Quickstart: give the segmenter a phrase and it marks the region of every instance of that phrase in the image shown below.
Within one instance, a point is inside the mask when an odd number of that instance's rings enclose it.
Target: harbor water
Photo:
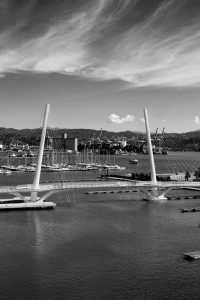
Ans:
[[[189,262],[183,259],[183,253],[200,250],[200,216],[199,212],[182,214],[179,209],[200,206],[200,192],[173,191],[174,195],[188,193],[199,195],[198,199],[178,200],[172,200],[158,203],[142,201],[138,193],[94,195],[87,195],[84,190],[75,190],[52,196],[50,199],[58,204],[55,210],[25,211],[10,211],[0,213],[0,266],[1,300],[20,299],[28,299],[32,300],[45,299],[53,300],[68,299],[159,299],[199,299],[200,261]],[[66,174],[51,174],[43,172],[41,176],[41,181],[50,180],[61,180],[96,179],[101,172],[73,172]],[[11,185],[27,183],[31,183],[34,174],[13,172],[10,176],[0,176],[0,185]],[[129,166],[128,157],[116,158],[116,163],[127,166],[125,172],[132,172],[133,168],[148,169],[148,160],[145,156],[145,163],[139,166]],[[163,156],[156,158],[157,169],[167,172],[170,167],[166,162],[168,158]],[[192,164],[188,158],[181,170]],[[177,153],[176,160],[180,159]],[[197,156],[195,164],[199,161]],[[170,170],[174,168],[173,162]]]

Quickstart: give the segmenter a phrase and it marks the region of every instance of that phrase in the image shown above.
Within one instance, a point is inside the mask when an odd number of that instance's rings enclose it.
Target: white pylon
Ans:
[[[39,182],[40,178],[42,161],[43,157],[44,148],[46,133],[47,124],[48,118],[50,104],[46,104],[45,112],[44,117],[42,132],[40,142],[39,151],[37,161],[36,168],[34,176],[33,185],[34,189],[36,189],[36,191],[39,187]],[[30,200],[32,201],[36,201],[38,200],[37,193],[38,195],[37,191],[31,193],[31,197]]]
[[[159,191],[158,188],[157,186],[156,188],[157,183],[156,172],[155,168],[155,164],[153,155],[151,139],[150,130],[149,124],[148,115],[147,109],[144,109],[144,117],[146,130],[147,138],[147,142],[149,159],[151,175],[151,182],[153,186],[151,191],[147,190],[148,189],[142,188],[141,191],[147,196],[147,200],[166,200],[167,198],[166,199],[165,194],[172,188],[168,188],[164,190]]]

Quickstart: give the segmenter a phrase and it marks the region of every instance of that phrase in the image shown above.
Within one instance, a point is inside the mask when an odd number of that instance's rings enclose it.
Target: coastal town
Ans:
[[[45,144],[45,151],[62,151],[70,153],[77,153],[106,154],[125,155],[123,154],[140,153],[147,154],[148,151],[146,135],[144,132],[138,133],[131,132],[125,133],[123,136],[115,132],[102,131],[89,130],[86,135],[86,130],[82,129],[75,133],[71,129],[69,132],[63,132],[63,129],[58,130],[48,129]],[[3,128],[5,129],[0,129],[0,152],[7,152],[10,157],[33,157],[37,152],[39,147],[40,135],[40,129],[34,130],[11,130]],[[185,134],[173,134],[165,133],[165,129],[163,127],[162,132],[158,133],[158,128],[151,134],[153,154],[159,154],[166,155],[168,151],[200,151],[200,135],[198,131]]]

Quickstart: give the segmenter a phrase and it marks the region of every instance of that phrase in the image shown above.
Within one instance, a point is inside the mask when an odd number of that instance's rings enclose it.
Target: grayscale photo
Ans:
[[[0,300],[196,300],[200,298],[200,62],[200,0],[0,0],[0,226]]]

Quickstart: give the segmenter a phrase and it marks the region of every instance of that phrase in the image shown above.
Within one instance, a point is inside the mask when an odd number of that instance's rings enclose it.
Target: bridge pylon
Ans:
[[[46,133],[47,125],[49,110],[50,105],[46,103],[46,105],[43,124],[41,137],[40,142],[39,150],[34,178],[32,188],[31,195],[29,196],[23,196],[20,192],[11,190],[9,193],[15,196],[15,198],[3,200],[0,204],[0,209],[12,209],[33,208],[52,208],[57,205],[56,204],[51,202],[45,202],[44,200],[52,194],[55,192],[53,191],[47,192],[46,194],[41,196],[40,198],[38,195],[39,190],[40,192],[39,183],[41,171],[41,168],[43,156],[45,139]],[[24,191],[27,192],[27,190]]]
[[[163,190],[159,190],[158,187],[159,185],[157,181],[156,174],[154,158],[152,148],[151,138],[149,122],[147,109],[144,109],[144,115],[145,125],[147,137],[148,154],[149,158],[150,167],[151,175],[151,179],[152,189],[150,190],[146,188],[139,189],[146,195],[147,199],[145,200],[164,200],[168,199],[165,197],[166,193],[172,188],[168,188]]]

